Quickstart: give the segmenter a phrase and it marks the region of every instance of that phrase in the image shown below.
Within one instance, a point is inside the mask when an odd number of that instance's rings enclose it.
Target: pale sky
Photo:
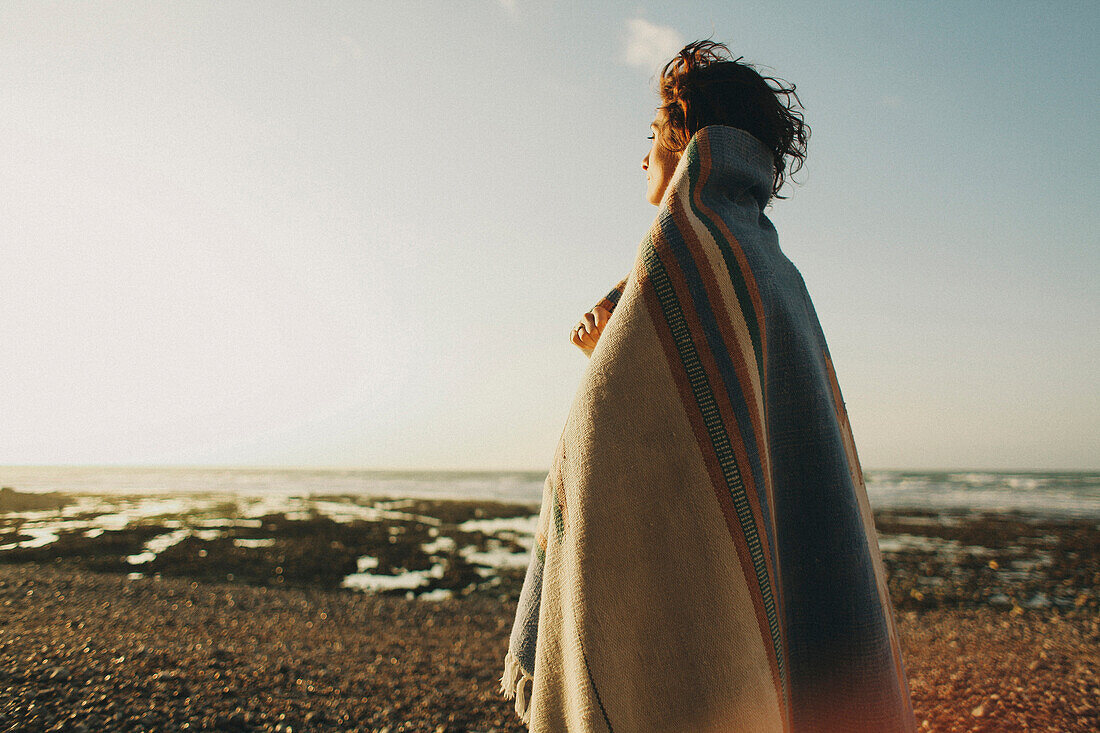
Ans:
[[[135,464],[547,469],[587,359],[567,341],[569,329],[628,269],[653,216],[640,166],[655,104],[654,70],[686,41],[710,36],[797,86],[812,132],[806,168],[770,211],[783,249],[803,274],[829,341],[863,464],[869,468],[1094,469],[1100,467],[1100,232],[1098,3],[979,2],[691,3],[578,3],[548,1],[56,3],[5,1],[0,13],[0,464]]]

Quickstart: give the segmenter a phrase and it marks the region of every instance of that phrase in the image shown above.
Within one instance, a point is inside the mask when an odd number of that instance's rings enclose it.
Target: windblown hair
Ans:
[[[746,130],[771,149],[775,170],[772,194],[781,199],[778,193],[791,173],[798,171],[804,162],[810,130],[798,108],[802,106],[793,84],[758,73],[753,65],[735,58],[724,44],[702,39],[689,44],[664,66],[659,81],[659,89],[665,120],[660,137],[661,144],[670,151],[681,153],[695,132],[709,125],[726,125]]]

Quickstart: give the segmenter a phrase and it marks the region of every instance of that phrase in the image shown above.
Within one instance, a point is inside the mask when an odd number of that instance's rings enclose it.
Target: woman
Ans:
[[[915,727],[893,614],[860,465],[827,345],[801,276],[782,252],[764,209],[804,158],[808,134],[793,91],[732,57],[724,45],[703,41],[687,45],[663,70],[651,151],[643,161],[649,201],[658,206],[658,217],[640,245],[633,269],[575,328],[570,339],[590,357],[546,480],[536,538],[505,660],[500,689],[532,731],[877,731],[913,731]]]

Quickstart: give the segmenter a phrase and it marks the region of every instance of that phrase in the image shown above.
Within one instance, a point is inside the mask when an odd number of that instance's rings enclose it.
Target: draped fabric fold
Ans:
[[[780,250],[775,230],[763,211],[772,190],[771,151],[745,130],[713,125],[697,132],[685,150],[628,278],[608,296],[614,310],[586,367],[546,478],[534,545],[505,659],[500,690],[533,733],[559,732],[912,731],[915,726],[890,599],[860,465],[827,345],[802,277]]]

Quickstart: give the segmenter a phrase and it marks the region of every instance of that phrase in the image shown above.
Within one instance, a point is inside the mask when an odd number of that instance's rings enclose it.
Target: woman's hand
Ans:
[[[601,306],[597,306],[585,314],[583,318],[572,330],[570,339],[573,344],[587,353],[594,349],[602,331],[611,316],[611,312]]]

